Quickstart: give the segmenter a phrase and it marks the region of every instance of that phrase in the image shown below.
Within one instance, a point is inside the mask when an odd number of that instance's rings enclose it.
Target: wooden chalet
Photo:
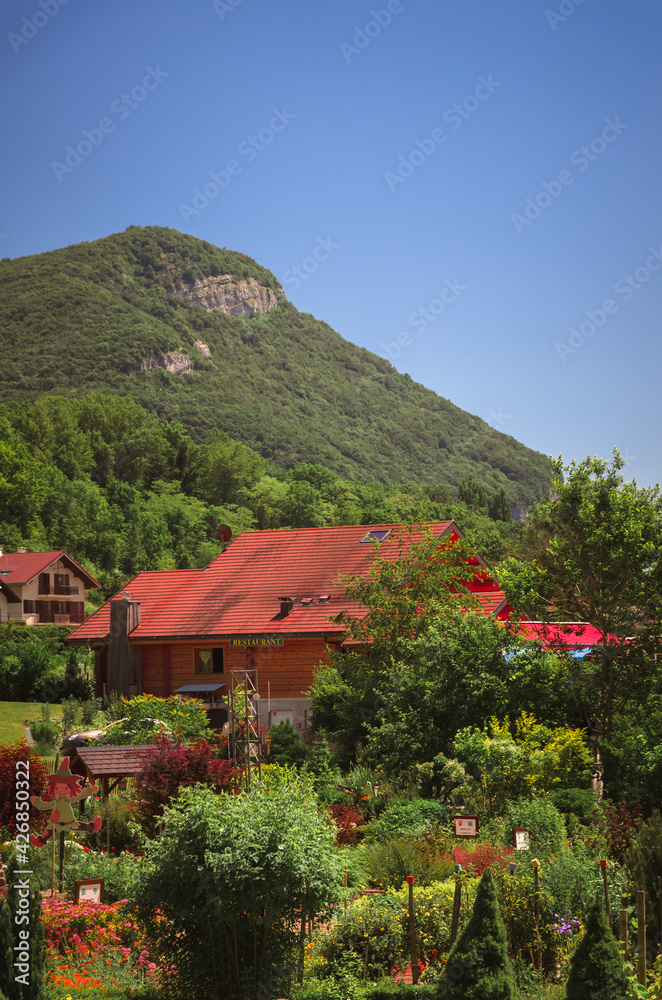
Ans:
[[[375,555],[395,560],[399,557],[400,524],[243,532],[206,569],[141,573],[69,636],[68,642],[89,645],[96,653],[96,693],[116,691],[127,696],[145,692],[160,696],[199,694],[211,707],[229,692],[231,671],[257,669],[265,723],[272,725],[287,717],[298,730],[305,730],[308,704],[304,692],[310,687],[317,664],[328,661],[328,649],[341,648],[345,635],[330,619],[343,609],[361,617],[362,607],[346,598],[343,578],[368,574]],[[469,586],[486,614],[505,619],[510,609],[487,565],[479,556],[471,560],[473,579]],[[465,537],[453,520],[419,526],[410,537],[414,541],[422,539],[427,528],[440,541],[454,541]]]

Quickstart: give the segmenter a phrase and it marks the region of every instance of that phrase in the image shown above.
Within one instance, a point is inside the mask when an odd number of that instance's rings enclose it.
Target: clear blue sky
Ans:
[[[1,11],[3,171],[0,254],[13,258],[103,236],[135,224],[174,227],[251,256],[277,274],[294,305],[328,322],[344,337],[392,360],[398,369],[537,450],[569,459],[621,450],[628,459],[626,474],[645,486],[662,480],[661,318],[662,314],[662,10],[655,0],[375,0],[375,4],[346,0],[158,0],[91,0],[6,0]],[[66,154],[83,141],[80,163]]]

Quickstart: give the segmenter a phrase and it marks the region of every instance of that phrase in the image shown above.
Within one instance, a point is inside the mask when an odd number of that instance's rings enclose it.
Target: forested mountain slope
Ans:
[[[504,486],[511,502],[530,503],[549,494],[550,470],[548,460],[398,372],[385,360],[344,340],[326,324],[288,304],[276,278],[245,255],[222,249],[172,229],[131,227],[123,233],[42,254],[0,262],[3,293],[0,308],[0,400],[27,404],[45,393],[82,397],[92,390],[129,397],[159,418],[179,421],[199,444],[210,431],[222,430],[284,469],[301,462],[318,463],[349,479],[388,483],[414,482],[454,487],[471,475],[493,492]]]

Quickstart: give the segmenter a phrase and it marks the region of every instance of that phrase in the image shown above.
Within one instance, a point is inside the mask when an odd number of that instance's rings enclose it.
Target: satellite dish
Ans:
[[[227,525],[223,524],[217,530],[217,536],[220,541],[224,543],[228,543],[232,537],[232,532],[231,528]]]

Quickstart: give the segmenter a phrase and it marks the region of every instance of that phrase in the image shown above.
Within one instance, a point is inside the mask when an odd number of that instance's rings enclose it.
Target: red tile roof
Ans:
[[[56,551],[16,553],[3,553],[0,557],[0,573],[9,572],[2,580],[10,586],[19,586],[27,584],[40,574],[47,571],[51,565],[60,559],[72,573],[82,580],[86,588],[97,588],[101,585],[63,550]]]
[[[205,571],[196,568],[195,570],[164,571],[151,571],[143,572],[134,577],[113,600],[121,600],[123,593],[130,593],[132,599],[140,602],[142,619],[153,613],[160,605],[165,604],[182,589],[186,587]],[[110,624],[110,600],[69,635],[69,641],[85,642],[92,639],[105,639],[108,635]]]
[[[553,623],[522,621],[518,631],[524,638],[539,642],[544,648],[565,647],[573,649],[592,647],[603,643],[603,633],[595,627],[586,623]],[[607,639],[610,644],[619,644],[621,640],[608,634]]]
[[[340,631],[329,619],[341,610],[359,613],[359,603],[346,600],[344,577],[367,574],[376,551],[373,544],[362,542],[369,530],[390,529],[389,539],[380,545],[379,555],[395,561],[400,552],[397,542],[402,533],[402,525],[382,525],[244,532],[204,570],[141,573],[124,588],[141,604],[141,623],[131,634],[132,639],[140,639],[263,634],[309,634]],[[69,636],[69,641],[84,642],[107,638],[110,618],[109,602]],[[480,600],[489,614],[505,599],[495,583],[490,579]],[[453,521],[440,521],[429,526],[435,537],[460,538],[464,537]],[[280,597],[292,598],[294,607],[288,616],[281,615]],[[422,525],[413,532],[413,541],[422,539],[427,526]]]

